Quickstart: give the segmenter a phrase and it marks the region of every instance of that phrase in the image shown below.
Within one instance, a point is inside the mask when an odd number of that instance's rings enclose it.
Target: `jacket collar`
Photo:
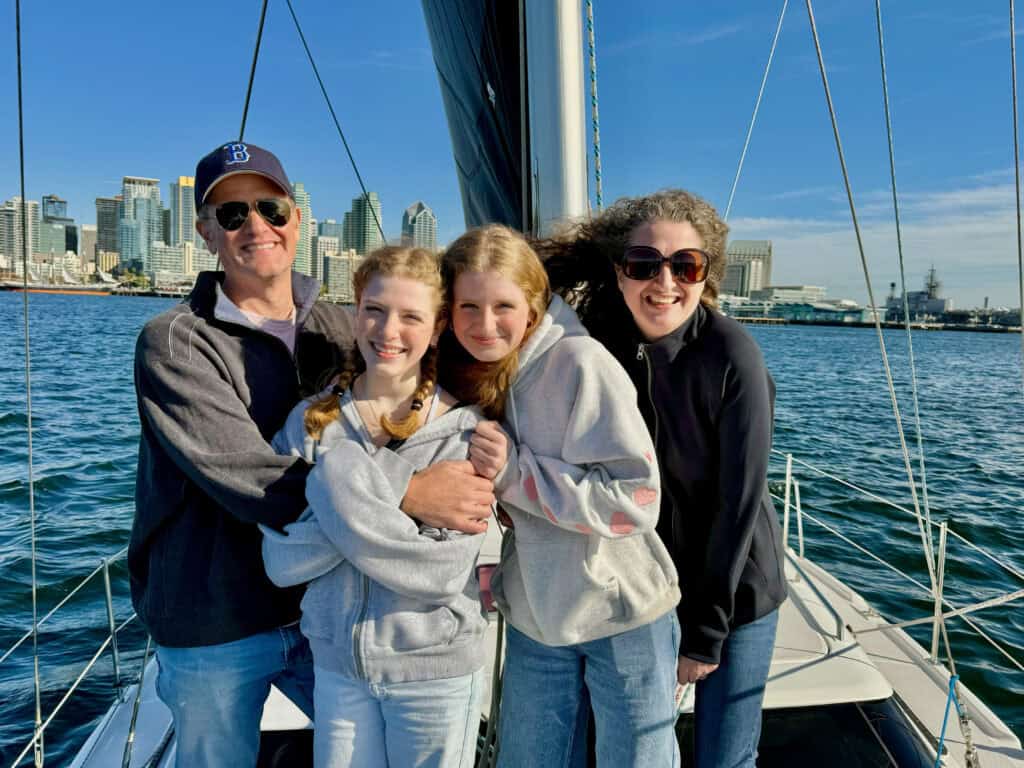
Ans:
[[[223,271],[204,271],[199,274],[188,300],[193,311],[209,318],[220,317],[218,305],[222,294],[221,289],[225,276]],[[320,287],[319,281],[304,274],[293,271],[291,273],[293,299],[296,306],[296,325],[301,326],[308,317],[319,295]]]
[[[637,331],[636,337],[638,347],[643,347],[653,364],[670,364],[685,347],[696,341],[707,322],[708,312],[703,303],[699,303],[691,316],[673,332],[653,342],[645,342]]]

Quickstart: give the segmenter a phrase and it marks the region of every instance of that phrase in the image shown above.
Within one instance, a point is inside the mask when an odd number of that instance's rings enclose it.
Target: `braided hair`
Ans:
[[[444,294],[438,256],[427,249],[399,246],[386,246],[372,252],[364,258],[353,277],[353,285],[357,307],[367,285],[374,276],[401,277],[422,282],[435,290],[437,300],[439,322],[444,314]],[[366,369],[365,361],[356,346],[342,354],[341,363],[333,378],[335,382],[328,393],[312,403],[304,413],[304,425],[308,435],[319,440],[325,428],[340,416],[340,396],[351,387],[356,377]],[[420,362],[420,382],[414,394],[409,413],[406,417],[396,422],[383,415],[380,420],[380,427],[393,438],[404,439],[412,435],[420,426],[420,412],[437,382],[438,351],[432,344]]]

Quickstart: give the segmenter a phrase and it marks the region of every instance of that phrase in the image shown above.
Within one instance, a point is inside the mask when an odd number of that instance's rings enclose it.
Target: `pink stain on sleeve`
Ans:
[[[656,489],[648,487],[643,487],[636,489],[633,493],[633,502],[639,506],[646,506],[655,502],[658,498],[658,492]]]
[[[654,464],[654,457],[651,451],[645,451],[644,456],[648,463]]]
[[[550,508],[546,505],[542,505],[542,510],[547,518],[553,523],[557,525],[558,521],[552,512]]]
[[[576,530],[583,534],[588,535],[592,534],[593,530],[588,526],[581,524],[576,524],[575,526]]]
[[[537,501],[539,497],[536,481],[532,476],[527,476],[523,483],[524,490],[529,500],[533,501]]]
[[[630,519],[625,512],[620,511],[613,513],[610,524],[610,528],[613,533],[624,535],[631,533],[635,529],[635,525]]]

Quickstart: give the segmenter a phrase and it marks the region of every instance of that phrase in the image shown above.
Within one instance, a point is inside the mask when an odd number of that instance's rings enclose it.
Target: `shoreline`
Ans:
[[[946,331],[992,333],[998,334],[1021,333],[1021,327],[1017,326],[983,325],[931,322],[910,322],[910,330],[921,331]],[[775,326],[815,326],[857,328],[875,328],[874,322],[791,320],[786,320],[778,318],[764,318],[732,317],[737,321],[746,325]],[[880,324],[883,329],[904,330],[906,326],[903,322],[883,321]]]

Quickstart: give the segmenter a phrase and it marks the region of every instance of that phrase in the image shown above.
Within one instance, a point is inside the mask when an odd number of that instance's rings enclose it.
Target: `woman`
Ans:
[[[492,582],[495,598],[509,625],[499,728],[501,768],[574,765],[585,753],[583,737],[588,697],[595,714],[597,765],[619,768],[678,765],[678,750],[672,726],[678,632],[674,609],[679,598],[677,573],[655,529],[659,513],[658,479],[651,440],[635,404],[636,393],[626,374],[607,351],[587,335],[571,308],[551,293],[540,259],[521,235],[505,227],[494,225],[468,232],[450,246],[442,258],[451,306],[451,332],[442,344],[442,382],[462,400],[477,403],[492,421],[477,426],[469,457],[479,474],[494,478],[495,490],[511,528],[504,535],[501,562]]]
[[[663,491],[659,531],[680,573],[682,597],[678,610],[683,633],[677,671],[679,684],[696,683],[695,746],[697,766],[754,766],[761,723],[761,706],[774,643],[779,607],[786,597],[780,530],[767,488],[767,467],[771,447],[774,387],[757,344],[741,325],[717,312],[716,301],[724,270],[727,227],[711,205],[686,191],[667,190],[644,197],[620,200],[593,220],[578,226],[573,237],[539,244],[555,290],[573,303],[590,332],[607,346],[628,371],[640,395],[639,402],[656,445]]]
[[[385,247],[368,255],[355,274],[357,352],[340,371],[333,387],[316,399],[300,402],[272,443],[279,453],[299,456],[316,465],[306,484],[310,509],[282,533],[264,527],[264,562],[270,579],[282,587],[310,581],[303,600],[301,628],[310,641],[314,659],[314,764],[320,768],[469,768],[474,763],[479,702],[484,687],[485,627],[474,568],[483,537],[462,535],[418,524],[399,510],[400,492],[411,474],[439,460],[468,458],[469,442],[482,415],[473,407],[461,407],[436,384],[437,340],[445,319],[444,294],[437,256],[420,248]]]

